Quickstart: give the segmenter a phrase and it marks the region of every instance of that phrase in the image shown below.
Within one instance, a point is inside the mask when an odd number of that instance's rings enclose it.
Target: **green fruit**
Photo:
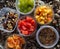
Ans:
[[[34,0],[18,0],[18,8],[19,8],[21,12],[26,13],[32,10],[32,9],[34,5]]]

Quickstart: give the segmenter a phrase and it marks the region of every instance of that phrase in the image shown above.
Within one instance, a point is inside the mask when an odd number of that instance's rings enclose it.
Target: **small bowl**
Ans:
[[[36,21],[35,22],[36,24],[36,28],[34,32],[28,35],[25,35],[21,33],[18,27],[17,28],[18,31],[21,36],[27,36],[25,37],[30,36],[31,36],[35,33],[37,28],[37,24]],[[21,16],[18,21],[20,20],[21,19],[23,19],[27,16],[22,16],[22,18]],[[31,17],[32,18],[32,17],[28,15],[28,17]],[[36,19],[33,18],[34,21]],[[18,23],[17,21],[17,25],[18,25]]]
[[[20,13],[13,9],[7,7],[3,7],[1,10],[2,14],[3,13],[2,17],[3,16],[9,12],[10,11],[11,11],[18,14],[18,19],[19,17],[19,15]],[[4,25],[2,29],[1,27],[0,30],[4,31],[5,32],[9,32],[10,33],[14,31],[17,25],[17,21],[16,24],[14,28],[12,29],[14,30],[10,30],[4,29]],[[8,19],[8,15],[7,17],[3,24],[7,22]]]
[[[21,48],[25,49],[26,44],[26,42],[24,38],[18,34],[11,34],[13,35],[9,35],[6,40],[5,43],[4,47],[6,48],[4,49],[8,49],[7,44],[7,39],[12,36],[15,35],[16,35],[24,39],[25,43],[25,44],[21,45],[24,47]]]
[[[59,40],[59,36],[58,32],[54,27],[50,26],[41,26],[37,32],[36,35],[36,39],[38,43],[41,47],[47,48],[51,48],[55,46],[57,44]],[[45,28],[50,28],[54,31],[56,35],[56,39],[54,43],[48,46],[45,45],[40,42],[39,37],[38,37],[41,30]]]
[[[53,13],[52,20],[50,22],[43,24],[39,23],[36,19],[35,16],[37,15],[35,13],[36,9],[34,12],[34,17],[38,24],[42,25],[46,25],[51,23],[54,19],[54,13],[53,8],[49,5],[42,3],[42,1],[38,2],[42,4],[40,6],[39,4],[36,8],[37,10],[37,8],[42,6],[46,6],[52,9]]]
[[[24,13],[20,11],[19,12],[18,4],[18,0],[16,0],[16,4],[15,2],[16,6],[16,8],[19,13],[25,15],[29,14],[33,12],[35,8],[35,0],[34,1],[34,5],[31,11],[27,12],[28,13]]]

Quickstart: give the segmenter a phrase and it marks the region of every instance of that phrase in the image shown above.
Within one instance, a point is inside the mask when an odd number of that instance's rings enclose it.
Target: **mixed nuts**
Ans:
[[[14,29],[18,18],[18,14],[11,11],[10,10],[7,14],[8,17],[6,22],[3,24],[4,28],[5,29],[9,30],[13,30]]]

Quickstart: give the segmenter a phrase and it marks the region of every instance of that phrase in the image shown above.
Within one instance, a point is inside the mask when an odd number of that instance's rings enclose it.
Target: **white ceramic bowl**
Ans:
[[[52,48],[53,47],[58,43],[59,39],[59,35],[57,31],[54,27],[50,26],[41,26],[37,32],[36,35],[36,39],[38,43],[41,47],[48,48]],[[41,30],[45,28],[50,28],[54,31],[56,35],[56,39],[53,44],[49,45],[50,46],[43,45],[40,41],[38,36]]]

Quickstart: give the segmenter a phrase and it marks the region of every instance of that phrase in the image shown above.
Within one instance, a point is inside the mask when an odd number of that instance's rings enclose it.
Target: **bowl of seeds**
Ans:
[[[37,41],[40,46],[46,48],[51,48],[55,46],[58,42],[59,38],[59,35],[57,31],[54,27],[50,26],[41,26],[39,30],[37,31],[36,38]]]

